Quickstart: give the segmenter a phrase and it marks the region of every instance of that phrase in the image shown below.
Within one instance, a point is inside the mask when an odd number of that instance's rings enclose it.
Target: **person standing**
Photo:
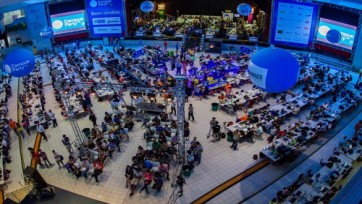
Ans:
[[[168,45],[167,41],[164,41],[164,50],[167,51],[167,47]]]
[[[57,121],[57,120],[54,113],[50,110],[49,110],[47,114],[48,114],[49,118],[52,120],[53,126],[53,127],[57,127],[58,126]]]
[[[172,101],[170,107],[171,105],[171,113],[176,115],[176,105],[175,101]]]
[[[101,159],[96,159],[93,165],[94,169],[94,174],[93,172],[92,177],[94,177],[96,182],[98,183],[99,181],[98,177],[103,171],[103,165],[101,161],[99,160]]]
[[[188,111],[188,119],[189,121],[191,117],[193,121],[195,120],[194,117],[194,112],[192,104],[189,104]]]
[[[44,140],[48,142],[47,136],[46,136],[44,127],[40,124],[38,122],[36,128],[37,129],[37,133],[41,135],[42,136]]]
[[[179,188],[178,194],[179,192],[179,197],[181,197],[183,193],[183,185],[186,184],[185,179],[180,175],[181,176],[177,176],[177,178],[176,182]]]
[[[237,146],[240,139],[241,135],[239,131],[240,130],[236,130],[233,135],[233,141],[231,146],[229,147],[232,148],[233,150],[237,150]]]
[[[134,172],[133,173],[133,179],[131,181],[131,191],[130,196],[133,196],[136,188],[143,175],[142,170],[139,168],[133,168]]]
[[[195,160],[199,166],[200,163],[201,165],[201,160],[203,151],[203,147],[199,141],[196,141],[196,147],[194,151],[195,153],[194,152],[195,156]]]
[[[17,130],[17,126],[16,122],[11,119],[9,121],[9,127],[17,134],[18,134]]]
[[[89,117],[89,121],[90,119],[93,124],[93,127],[96,127],[97,125],[97,120],[96,116],[92,110]]]
[[[55,164],[53,164],[51,163],[48,158],[46,153],[40,149],[39,150],[39,155],[46,167],[49,168]]]
[[[133,173],[134,173],[132,167],[128,165],[126,168],[125,174],[126,180],[126,188],[129,188],[127,187],[132,185]]]
[[[62,142],[63,144],[66,148],[69,154],[73,153],[72,152],[72,149],[69,137],[68,137],[65,135],[63,135]]]
[[[20,124],[16,123],[17,127],[17,131],[19,135],[21,135],[23,139],[25,138],[25,134],[24,133],[23,128]]]
[[[176,54],[175,52],[176,56],[178,54],[179,46],[178,41],[176,44]]]
[[[64,160],[63,156],[58,154],[55,150],[52,150],[53,155],[56,162],[60,170],[64,165],[63,160]]]
[[[211,133],[212,133],[213,128],[216,124],[216,122],[217,122],[215,117],[214,116],[210,122],[210,126],[209,131],[207,135],[207,138],[209,138]]]
[[[22,126],[26,131],[28,134],[29,136],[30,134],[30,129],[29,124],[27,120],[23,119],[22,122]]]
[[[144,175],[144,184],[141,190],[140,191],[141,194],[143,190],[147,190],[146,191],[147,196],[149,192],[148,190],[148,186],[151,184],[152,180],[152,175],[148,169],[147,171]]]

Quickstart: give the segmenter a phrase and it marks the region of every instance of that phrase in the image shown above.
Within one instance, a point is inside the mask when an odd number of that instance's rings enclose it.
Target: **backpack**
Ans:
[[[187,159],[189,163],[190,162],[193,162],[194,160],[194,155],[190,154]]]
[[[226,138],[226,134],[225,133],[221,133],[220,136],[220,138],[225,139]]]

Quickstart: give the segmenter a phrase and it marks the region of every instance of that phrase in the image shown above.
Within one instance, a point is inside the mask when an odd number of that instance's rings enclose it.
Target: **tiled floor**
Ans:
[[[184,189],[184,196],[178,199],[177,203],[190,203],[213,188],[238,174],[259,161],[252,160],[252,155],[259,153],[259,149],[266,144],[266,135],[260,140],[256,140],[252,143],[241,143],[237,151],[230,150],[228,141],[223,140],[218,143],[212,143],[206,137],[210,119],[215,116],[219,122],[230,121],[236,122],[234,117],[220,111],[216,112],[211,112],[211,103],[217,101],[216,96],[209,99],[200,101],[190,97],[189,102],[194,105],[195,115],[195,122],[190,122],[191,137],[197,137],[204,148],[202,163],[196,167],[191,177],[186,180],[187,184]],[[38,169],[46,181],[53,185],[85,196],[109,203],[171,203],[170,196],[174,190],[169,181],[165,183],[160,193],[155,193],[151,191],[150,195],[137,194],[129,198],[129,189],[125,189],[125,180],[124,173],[126,166],[131,163],[131,157],[137,153],[137,145],[146,146],[143,137],[144,129],[140,128],[141,124],[137,122],[134,129],[130,134],[130,142],[122,144],[122,153],[116,155],[105,167],[104,172],[100,177],[101,182],[99,184],[81,179],[77,180],[65,170],[55,167],[48,169]],[[238,185],[236,185],[213,199],[208,203],[235,203],[252,194],[265,185],[265,181],[281,174],[289,168],[270,166],[266,170],[250,177]],[[50,127],[46,132],[50,142],[42,142],[41,149],[45,150],[49,156],[53,149],[63,155],[67,155],[67,151],[61,142],[61,135],[66,134],[74,141],[75,137],[68,121],[63,120],[54,98],[52,86],[45,86],[44,90],[46,101],[46,109],[53,109],[57,117],[59,126],[55,128]],[[21,178],[19,148],[17,144],[17,138],[13,137],[12,153],[14,160],[11,165],[13,182],[9,186],[9,191],[20,187]],[[95,102],[97,98],[92,98],[95,112],[99,121],[104,118],[104,111],[112,111],[109,102]],[[34,145],[35,132],[23,141],[23,148],[26,164],[30,164],[30,155],[27,148]],[[260,198],[252,197],[259,203],[266,203],[275,189],[271,188],[266,194],[262,193]],[[78,119],[80,128],[91,127],[91,123],[87,117]],[[50,79],[46,65],[42,64],[42,74],[45,85]],[[16,97],[13,96],[9,101],[9,110],[16,110]],[[14,93],[16,93],[17,85],[15,78],[12,83]],[[10,118],[16,118],[16,111],[10,111]],[[241,89],[249,89],[251,85],[246,85]],[[275,104],[275,100],[270,100],[271,106]],[[299,117],[304,117],[302,112]],[[127,102],[131,101],[126,97]],[[297,117],[290,120],[297,120]],[[53,158],[49,159],[54,162]]]

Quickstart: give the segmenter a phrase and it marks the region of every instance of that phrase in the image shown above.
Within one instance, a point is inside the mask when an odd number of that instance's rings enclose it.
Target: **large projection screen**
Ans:
[[[79,10],[81,11],[75,11],[51,15],[51,21],[52,27],[54,31],[54,35],[60,35],[81,31],[86,30],[85,15],[85,11],[83,10]]]
[[[324,18],[320,18],[319,27],[318,25],[317,41],[323,42],[328,44],[347,49],[352,50],[355,38],[357,27],[355,26]],[[334,31],[333,37],[328,36]],[[335,38],[334,40],[330,40],[330,38]]]
[[[271,40],[270,40],[272,44],[288,46],[293,47],[311,47],[312,42],[316,23],[316,19],[318,10],[318,4],[297,2],[288,0],[276,0],[274,9],[273,14],[273,26],[271,32]]]

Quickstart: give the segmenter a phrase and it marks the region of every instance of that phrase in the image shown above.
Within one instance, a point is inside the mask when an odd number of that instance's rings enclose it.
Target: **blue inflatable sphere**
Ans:
[[[150,1],[145,1],[141,3],[140,7],[141,11],[145,12],[146,13],[152,12],[154,9],[154,3]]]
[[[237,12],[242,16],[247,16],[252,12],[252,8],[249,4],[243,3],[242,3],[238,5],[237,8]]]
[[[8,54],[4,60],[3,64],[4,70],[12,76],[17,77],[23,77],[27,75],[33,71],[35,64],[35,58],[32,52],[26,49],[22,48],[19,48],[12,51]]]
[[[251,80],[254,85],[267,92],[272,93],[278,93],[286,91],[293,87],[296,83],[298,79],[299,73],[299,64],[296,58],[288,51],[283,49],[277,48],[266,48],[259,51],[251,57],[248,68],[248,72]]]
[[[341,38],[342,38],[341,34],[338,30],[334,29],[332,29],[328,31],[326,35],[327,40],[331,43],[336,43],[340,42]]]

